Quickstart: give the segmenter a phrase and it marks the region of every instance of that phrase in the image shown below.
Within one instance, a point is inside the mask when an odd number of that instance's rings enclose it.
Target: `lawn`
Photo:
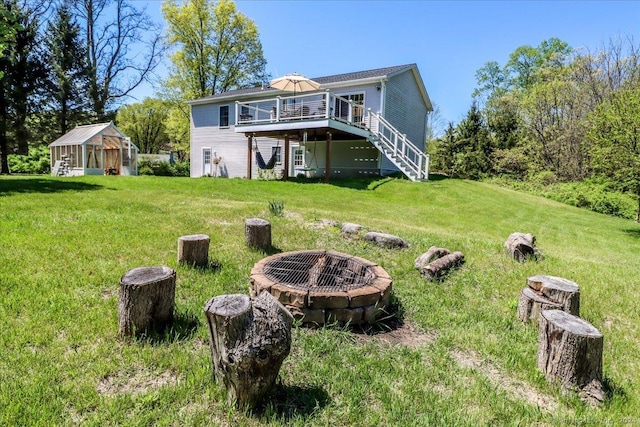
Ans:
[[[419,183],[396,179],[338,181],[333,184],[151,177],[99,177],[61,178],[1,176],[0,182],[0,425],[46,426],[51,425],[320,425],[343,426],[438,425],[483,425],[640,424],[640,336],[639,291],[640,225],[484,183],[459,180],[441,180]],[[315,329],[294,326],[292,350],[281,369],[277,385],[262,406],[251,412],[237,411],[227,403],[224,389],[213,381],[204,303],[216,294],[247,293],[250,268],[265,254],[244,247],[244,219],[259,216],[272,222],[273,245],[280,251],[322,248],[353,254],[379,263],[393,278],[394,299],[401,325],[390,332],[383,322],[364,332],[334,326]],[[581,316],[604,334],[604,373],[609,399],[594,409],[547,381],[536,368],[537,329],[516,320],[517,298],[528,276],[546,274],[570,278],[581,286]],[[176,324],[163,334],[131,340],[118,338],[117,307],[119,278],[131,268],[164,264],[177,270]],[[464,252],[466,264],[440,282],[426,282],[413,267],[413,260],[433,245]],[[404,238],[412,245],[406,250],[385,249],[342,237],[338,228],[318,226],[320,218],[355,223]],[[205,233],[211,237],[210,258],[217,268],[197,269],[176,265],[177,240],[181,235]],[[545,257],[537,262],[518,263],[505,256],[502,244],[513,231],[533,232]],[[270,201],[284,201],[285,216],[275,217],[269,211]]]

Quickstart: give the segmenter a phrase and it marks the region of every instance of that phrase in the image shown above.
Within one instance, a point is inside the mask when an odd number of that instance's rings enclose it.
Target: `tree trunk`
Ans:
[[[426,253],[422,254],[414,260],[414,267],[419,270],[426,267],[428,264],[434,260],[450,254],[449,250],[445,248],[440,248],[435,246],[431,246]]]
[[[153,329],[160,330],[173,321],[176,274],[174,270],[168,267],[141,267],[130,270],[120,279],[120,289],[118,309],[119,333],[125,336],[130,336]]]
[[[529,233],[525,233],[515,232],[510,235],[504,245],[506,250],[508,251],[513,258],[520,262],[523,262],[536,254],[535,243],[535,236]]]
[[[537,321],[541,311],[549,309],[562,309],[561,305],[543,297],[527,286],[521,291],[517,311],[517,318],[523,322]]]
[[[267,292],[262,292],[258,297],[251,299],[245,294],[224,295],[213,298],[205,304],[204,309],[208,324],[214,376],[218,382],[226,386],[228,401],[242,408],[254,406],[272,388],[282,363],[289,353],[291,345],[291,329],[293,318],[283,305]]]
[[[266,220],[258,218],[252,218],[245,220],[245,233],[246,245],[251,248],[267,251],[271,248],[272,244],[271,237],[271,224]]]
[[[603,335],[589,323],[578,317],[560,310],[543,310],[539,318],[539,341],[537,363],[537,367],[542,370],[549,381],[559,380],[564,388],[586,388],[587,398],[591,401],[604,401],[604,394],[602,384],[602,367]]]
[[[181,236],[178,240],[178,263],[202,267],[208,265],[208,255],[210,240],[209,236],[204,234],[198,234],[194,235]]]
[[[460,252],[455,252],[444,256],[430,263],[424,268],[420,270],[421,274],[429,280],[432,281],[441,277],[450,269],[455,268],[464,263],[464,255]]]
[[[562,310],[579,317],[580,309],[580,295],[579,286],[573,282],[563,278],[552,276],[538,275],[527,278],[527,282],[528,286],[541,296],[555,303],[560,305]]]

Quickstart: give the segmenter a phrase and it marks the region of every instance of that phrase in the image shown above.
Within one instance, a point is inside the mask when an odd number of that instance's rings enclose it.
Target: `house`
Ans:
[[[428,179],[429,157],[425,154],[427,115],[433,108],[416,64],[410,64],[317,78],[312,79],[319,84],[318,90],[300,93],[286,92],[268,87],[260,87],[230,91],[188,102],[191,108],[191,177],[212,176],[255,178],[267,174],[275,174],[284,178],[300,176],[323,178],[342,177],[377,176],[401,172],[413,181]]]
[[[138,148],[113,123],[113,122],[99,124],[78,126],[67,133],[49,145],[52,165],[52,176],[62,176],[99,175],[105,174],[114,175],[137,175],[137,168]]]

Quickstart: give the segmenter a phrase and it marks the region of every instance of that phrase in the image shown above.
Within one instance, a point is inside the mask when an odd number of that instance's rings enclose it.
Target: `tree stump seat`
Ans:
[[[270,221],[258,218],[245,219],[245,239],[247,247],[264,251],[268,251],[272,247],[271,226]]]
[[[603,335],[589,323],[578,317],[562,310],[544,310],[540,313],[539,322],[539,340],[537,362],[537,367],[544,372],[546,378],[550,381],[559,381],[564,389],[580,388],[587,391],[585,397],[592,403],[603,402],[604,394],[602,382],[602,367]]]
[[[533,321],[537,321],[539,315],[542,310],[551,309],[557,309],[565,311],[575,316],[579,316],[580,306],[580,295],[579,286],[575,283],[569,280],[555,276],[541,275],[532,276],[527,279],[527,286],[521,292],[519,299],[517,313],[518,319],[524,322]]]
[[[134,268],[121,277],[119,294],[118,311],[119,335],[130,336],[145,332],[151,329],[160,330],[172,322],[174,313],[176,272],[172,268],[164,266]]]
[[[208,254],[210,242],[210,237],[205,234],[195,234],[193,235],[188,235],[179,237],[178,242],[178,263],[202,267],[208,265]]]
[[[291,344],[291,330],[293,318],[289,311],[268,292],[263,292],[253,299],[243,294],[222,295],[211,299],[205,305],[204,309],[208,324],[214,377],[226,388],[228,401],[241,408],[254,406],[273,386],[283,361],[289,355]]]

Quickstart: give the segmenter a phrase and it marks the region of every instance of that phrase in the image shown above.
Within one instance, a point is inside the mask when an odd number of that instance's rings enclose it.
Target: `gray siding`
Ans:
[[[390,78],[386,85],[384,117],[401,132],[406,134],[408,139],[419,148],[425,150],[425,131],[427,108],[424,104],[423,100],[413,73],[409,70]],[[397,171],[397,169],[385,156],[381,168],[382,170]]]
[[[370,84],[368,85],[362,85],[352,86],[345,88],[337,88],[330,90],[335,94],[339,96],[344,96],[348,94],[360,93],[364,93],[365,97],[364,101],[365,105],[365,108],[371,109],[374,112],[380,112],[381,96],[381,91],[376,88],[381,86],[380,84],[374,85]]]
[[[362,177],[379,175],[378,163],[380,154],[376,148],[367,141],[363,140],[341,141],[331,141],[331,177]],[[305,161],[309,170],[309,176],[320,178],[324,176],[326,169],[326,141],[318,142],[308,142],[305,147]]]
[[[203,164],[203,150],[209,147],[212,151],[212,156],[222,157],[218,169],[218,175],[229,177],[246,177],[247,163],[247,138],[241,133],[235,133],[233,124],[225,128],[218,128],[219,105],[230,105],[230,124],[235,117],[233,104],[225,103],[223,104],[212,104],[192,106],[191,139],[191,152],[190,156],[191,164],[191,177],[200,177],[207,174]]]

